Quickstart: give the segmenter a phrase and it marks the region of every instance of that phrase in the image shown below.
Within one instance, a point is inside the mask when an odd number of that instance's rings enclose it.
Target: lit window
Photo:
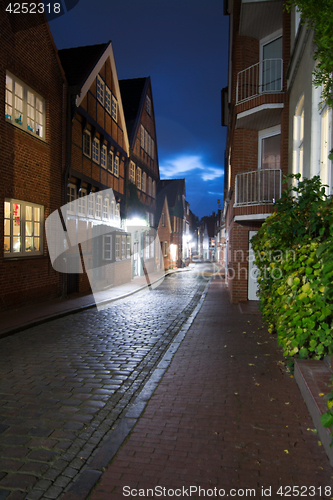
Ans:
[[[86,194],[87,196],[87,192],[85,189],[81,189],[79,192],[78,203],[78,214],[84,216],[86,215],[87,205],[87,199]]]
[[[100,162],[102,167],[105,168],[106,168],[107,149],[105,145],[103,145],[101,149],[101,155]]]
[[[76,191],[76,186],[73,184],[69,184],[67,187],[67,203],[68,203],[67,207],[67,211],[70,213],[75,213],[75,209]]]
[[[99,195],[96,197],[95,212],[95,217],[99,219],[101,219],[102,213],[102,197],[103,196]]]
[[[88,197],[88,209],[87,213],[88,217],[94,217],[95,209],[95,197],[94,193],[91,193]]]
[[[99,74],[97,77],[97,98],[100,103],[104,106],[104,92],[105,86],[104,82],[100,76]]]
[[[96,138],[94,138],[92,146],[92,158],[94,162],[99,163],[100,159],[100,143],[98,139]]]
[[[134,185],[135,183],[135,163],[131,161],[130,170],[130,180]]]
[[[105,108],[108,113],[111,114],[111,93],[110,89],[106,86],[105,87]]]
[[[115,176],[119,177],[119,157],[117,156],[115,156],[114,161],[114,172],[113,172]]]
[[[35,92],[18,79],[12,75],[6,74],[5,114],[7,121],[40,138],[45,139],[45,100]]]
[[[115,249],[116,259],[119,260],[120,260],[121,254],[121,237],[120,235],[116,235],[116,242]]]
[[[149,96],[147,94],[146,97],[146,110],[149,115],[151,115],[151,100]]]
[[[126,235],[122,235],[121,240],[121,259],[125,259],[126,257]]]
[[[107,198],[105,198],[103,202],[103,218],[104,220],[108,220],[109,218],[109,199]]]
[[[112,104],[111,115],[115,122],[119,121],[118,120],[118,105],[117,100],[112,94]]]
[[[6,199],[4,203],[4,257],[26,257],[32,255],[41,255],[43,252],[43,235],[44,207],[40,205],[35,204],[18,200],[13,200]]]
[[[83,153],[90,158],[91,156],[91,136],[89,131],[85,130],[83,133]]]
[[[103,259],[106,260],[112,260],[112,235],[104,235],[103,238]]]
[[[111,173],[113,173],[114,160],[114,156],[112,151],[109,151],[108,156],[108,171]]]
[[[137,188],[141,190],[141,176],[142,172],[140,168],[138,166],[137,169]]]

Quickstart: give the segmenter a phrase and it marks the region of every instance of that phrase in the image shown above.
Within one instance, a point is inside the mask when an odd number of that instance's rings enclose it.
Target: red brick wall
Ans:
[[[0,143],[1,147],[0,170],[1,177],[0,192],[0,220],[4,217],[4,198],[13,198],[43,205],[45,218],[63,203],[63,174],[65,167],[65,113],[63,101],[64,82],[48,27],[44,24],[29,28],[31,21],[30,15],[20,18],[22,25],[16,33],[13,32],[6,16],[2,13],[0,20],[0,100],[2,104],[0,116]],[[62,275],[53,270],[48,256],[46,240],[44,235],[43,256],[29,258],[5,259],[2,250],[0,254],[0,279],[1,285],[0,310],[9,309],[59,296],[62,288]],[[4,110],[6,69],[43,97],[46,101],[46,141],[41,140],[5,121]],[[3,223],[1,223],[0,237],[3,242]]]

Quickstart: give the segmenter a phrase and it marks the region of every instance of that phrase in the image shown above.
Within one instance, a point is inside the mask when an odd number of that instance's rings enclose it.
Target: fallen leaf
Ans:
[[[319,396],[324,396],[324,393],[319,393]]]
[[[247,365],[252,366],[256,366],[254,364],[250,363]]]
[[[260,386],[260,384],[259,383],[255,383],[256,386]]]
[[[286,406],[287,405],[291,404],[289,402],[285,402]]]
[[[322,445],[321,441],[318,441],[318,445],[321,446]]]
[[[289,454],[289,451],[288,450],[284,450],[285,453]]]

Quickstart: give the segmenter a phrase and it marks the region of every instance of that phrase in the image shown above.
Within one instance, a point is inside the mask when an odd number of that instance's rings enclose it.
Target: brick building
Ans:
[[[51,267],[44,232],[44,219],[64,202],[62,195],[63,173],[66,167],[66,139],[63,134],[66,112],[66,81],[48,25],[42,15],[20,15],[9,17],[3,9],[0,15],[0,97],[3,111],[0,115],[0,139],[1,147],[0,172],[2,181],[0,185],[1,200],[0,207],[1,218],[5,221],[1,225],[4,249],[0,257],[1,293],[0,306],[2,310],[9,309],[60,295],[62,288],[62,276]]]
[[[88,291],[91,285],[94,291],[117,285],[131,280],[131,264],[130,237],[121,229],[121,220],[125,214],[125,188],[126,170],[129,154],[129,144],[114,56],[111,42],[102,44],[65,49],[59,51],[59,56],[68,81],[68,89],[69,111],[67,119],[68,141],[68,161],[65,176],[68,207],[66,215],[68,232],[73,235],[74,244],[71,252],[67,256],[68,269],[80,268],[81,252],[84,259],[85,272],[67,274],[67,293]],[[79,246],[78,234],[86,233],[87,237],[84,248]]]
[[[145,219],[147,223],[147,230],[138,231],[132,230],[133,262],[133,277],[143,275],[144,271],[143,266],[149,272],[159,269],[162,265],[160,247],[156,234],[155,226],[156,212],[156,187],[159,180],[159,169],[154,108],[151,82],[150,77],[120,80],[120,88],[124,111],[129,142],[129,157],[126,175],[126,217],[129,221],[134,218]]]
[[[270,0],[262,2],[243,0],[224,0],[224,12],[229,16],[229,64],[228,87],[222,91],[222,124],[227,127],[224,216],[226,225],[226,242],[227,280],[232,302],[248,300],[256,300],[256,272],[251,254],[250,240],[265,219],[274,209],[274,201],[281,196],[283,174],[288,174],[288,120],[289,112],[286,75],[290,56],[290,16],[284,9],[282,1]]]

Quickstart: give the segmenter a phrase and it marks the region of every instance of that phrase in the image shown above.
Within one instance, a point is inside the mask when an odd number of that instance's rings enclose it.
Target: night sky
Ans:
[[[158,152],[161,178],[185,178],[187,200],[193,213],[200,218],[218,210],[217,199],[223,200],[223,170],[226,130],[221,125],[221,89],[227,85],[228,29],[229,17],[223,15],[223,0],[81,0],[74,8],[49,24],[57,49],[102,43],[111,40],[119,79],[151,76],[157,135]]]

